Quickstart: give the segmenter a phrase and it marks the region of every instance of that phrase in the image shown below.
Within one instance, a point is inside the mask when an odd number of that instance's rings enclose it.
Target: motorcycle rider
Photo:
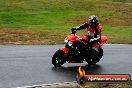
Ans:
[[[97,16],[93,15],[89,17],[88,20],[88,21],[81,25],[75,28],[70,29],[72,30],[72,33],[74,33],[78,30],[86,29],[88,32],[88,36],[89,42],[88,40],[89,47],[95,49],[97,52],[98,50],[98,49],[101,37],[102,27],[100,23],[99,25],[99,21]]]

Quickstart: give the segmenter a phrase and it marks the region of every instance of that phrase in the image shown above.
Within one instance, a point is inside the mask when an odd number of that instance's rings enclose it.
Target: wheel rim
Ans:
[[[60,60],[62,59],[57,57],[55,58],[55,62],[56,64],[60,64],[64,61],[62,60]]]
[[[55,65],[58,66],[60,66],[64,64],[64,61],[62,60],[63,56],[58,56],[60,57],[56,57],[54,61],[55,61]]]

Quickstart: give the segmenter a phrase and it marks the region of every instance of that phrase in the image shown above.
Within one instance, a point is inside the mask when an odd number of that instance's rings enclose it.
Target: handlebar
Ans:
[[[75,29],[77,28],[72,28],[71,30],[71,34],[75,34],[77,30]]]

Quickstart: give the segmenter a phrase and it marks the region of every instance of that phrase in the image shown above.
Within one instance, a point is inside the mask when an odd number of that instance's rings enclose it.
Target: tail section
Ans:
[[[107,43],[107,37],[105,36],[101,36],[101,45],[100,43],[101,47],[104,43]]]

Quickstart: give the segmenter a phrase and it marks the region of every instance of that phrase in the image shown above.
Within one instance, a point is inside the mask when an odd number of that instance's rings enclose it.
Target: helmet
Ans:
[[[94,15],[93,15],[89,17],[88,22],[89,20],[89,24],[91,27],[95,27],[99,24],[98,20],[98,17]]]

